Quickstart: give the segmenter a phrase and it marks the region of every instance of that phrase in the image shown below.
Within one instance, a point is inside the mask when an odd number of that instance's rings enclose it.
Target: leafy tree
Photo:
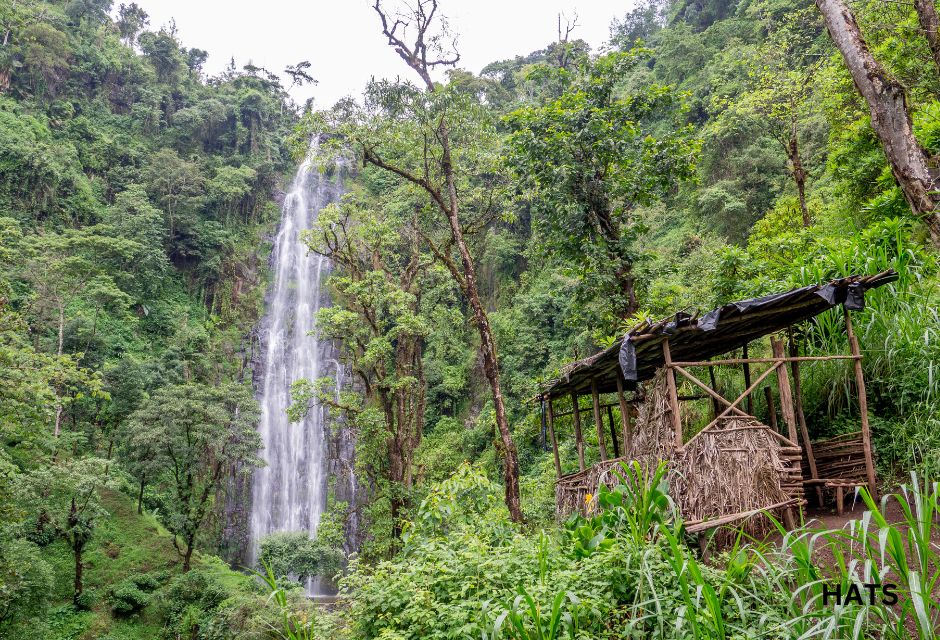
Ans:
[[[145,32],[138,39],[138,43],[143,53],[150,61],[156,71],[160,81],[171,85],[176,83],[178,79],[178,74],[184,63],[179,43],[174,35],[162,28],[158,33]]]
[[[726,110],[712,124],[719,128],[734,128],[734,120],[744,120],[744,130],[765,132],[778,142],[788,160],[788,172],[796,188],[804,227],[810,226],[811,219],[806,200],[806,184],[809,174],[802,151],[800,126],[807,121],[806,107],[812,94],[809,90],[821,63],[821,53],[815,45],[816,21],[808,8],[798,12],[787,12],[785,25],[772,25],[771,34],[758,50],[750,64],[752,80],[747,90],[731,100],[716,97],[712,100]]]
[[[116,23],[122,39],[129,46],[133,47],[136,42],[138,34],[148,26],[149,22],[149,14],[134,1],[129,4],[121,3],[118,10],[118,19]]]
[[[50,24],[43,22],[37,22],[25,28],[22,37],[22,65],[31,78],[33,91],[41,96],[47,93],[54,97],[59,87],[68,74],[70,52],[66,35]]]
[[[228,472],[250,473],[251,468],[262,464],[256,453],[261,447],[260,435],[254,430],[259,411],[249,389],[234,383],[213,386],[193,383],[162,387],[129,418],[127,428],[130,432],[129,446],[138,451],[150,451],[154,459],[159,461],[161,489],[166,493],[164,522],[174,536],[174,545],[182,559],[184,571],[189,571],[198,536],[212,505],[213,498]]]
[[[500,380],[496,343],[477,281],[476,265],[467,241],[468,230],[483,228],[494,217],[493,196],[500,186],[490,174],[477,182],[473,179],[494,169],[494,157],[488,154],[495,132],[491,118],[474,96],[436,85],[431,75],[436,68],[456,65],[460,55],[453,49],[455,39],[441,19],[442,29],[436,32],[432,26],[438,11],[438,0],[420,0],[393,16],[377,0],[374,7],[389,45],[422,80],[421,90],[408,83],[371,82],[368,95],[373,112],[351,114],[337,130],[354,148],[364,162],[401,179],[423,193],[433,214],[425,218],[433,228],[423,234],[436,258],[444,264],[470,306],[480,339],[479,349],[493,401],[503,463],[505,503],[514,521],[521,521],[518,451],[511,435]],[[412,42],[404,31],[414,31]]]
[[[167,230],[162,212],[152,205],[144,188],[136,183],[116,195],[113,205],[108,208],[104,215],[105,225],[98,228],[102,234],[106,234],[129,241],[130,252],[124,264],[114,264],[115,272],[127,275],[119,276],[122,289],[135,293],[142,297],[155,295],[169,276],[170,265],[164,248],[166,241]]]
[[[57,336],[55,350],[57,358],[64,356],[66,311],[72,301],[78,299],[87,303],[93,310],[92,334],[94,333],[99,312],[103,309],[111,309],[121,313],[128,305],[128,297],[107,273],[109,265],[102,258],[114,258],[119,261],[128,257],[130,252],[139,247],[136,243],[118,241],[82,231],[69,231],[63,234],[50,234],[31,236],[24,241],[23,259],[18,276],[33,286],[37,296],[35,310],[40,319],[51,311]],[[61,388],[56,409],[54,435],[57,439],[61,429],[64,395]]]
[[[288,92],[295,86],[302,86],[305,84],[317,84],[317,80],[306,71],[313,65],[308,61],[304,60],[294,65],[288,65],[285,69],[285,74],[293,80],[287,89]]]
[[[250,167],[245,165],[238,167],[225,166],[218,169],[215,176],[209,180],[207,185],[209,197],[216,202],[220,212],[224,217],[224,221],[227,225],[232,214],[252,191],[253,184],[257,177],[257,172]]]
[[[684,110],[682,96],[669,88],[653,84],[624,94],[617,85],[642,61],[642,51],[606,54],[585,64],[558,98],[513,111],[506,119],[512,131],[507,159],[535,212],[533,223],[540,246],[574,263],[584,281],[584,292],[594,305],[603,305],[605,322],[612,325],[620,318],[632,315],[638,307],[633,266],[636,259],[636,239],[641,229],[632,216],[634,209],[670,192],[676,182],[693,176],[698,145],[691,128],[681,123]]]
[[[93,457],[56,461],[50,466],[34,469],[27,477],[29,495],[37,516],[40,527],[50,527],[67,542],[73,554],[74,564],[73,601],[79,607],[84,586],[83,578],[84,564],[82,555],[97,525],[107,514],[101,503],[99,491],[106,481],[106,461]]]
[[[359,465],[389,499],[394,539],[399,537],[401,512],[414,486],[414,453],[423,435],[426,405],[426,384],[424,370],[425,341],[432,328],[423,301],[428,296],[434,276],[428,273],[435,259],[423,248],[415,214],[405,202],[395,201],[393,191],[385,203],[380,195],[354,190],[339,203],[322,210],[314,227],[306,237],[311,249],[329,258],[337,271],[329,278],[334,305],[320,310],[316,318],[318,333],[335,340],[363,391],[363,398],[347,397],[348,402],[337,402],[329,384],[321,384],[317,398],[320,404],[332,408],[358,427]],[[375,434],[374,423],[379,421],[383,427]],[[376,456],[369,455],[373,447],[378,449]],[[448,277],[438,270],[437,278]]]
[[[187,254],[185,242],[187,236],[195,235],[196,211],[201,204],[205,186],[205,180],[198,165],[182,158],[172,149],[164,148],[155,153],[143,174],[148,184],[148,188],[165,213],[168,228],[171,256]]]
[[[112,0],[69,0],[65,8],[65,13],[74,23],[87,22],[93,25],[98,25],[106,21],[112,6]]]

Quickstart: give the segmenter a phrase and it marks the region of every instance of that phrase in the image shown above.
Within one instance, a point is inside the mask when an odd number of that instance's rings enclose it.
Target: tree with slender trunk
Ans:
[[[929,156],[914,136],[912,121],[904,88],[872,55],[850,8],[841,0],[816,0],[816,4],[823,16],[829,35],[842,56],[857,89],[869,106],[872,126],[884,150],[893,174],[913,212],[924,220],[929,230],[934,245],[940,249],[940,197],[937,172],[931,168]]]
[[[476,208],[489,209],[488,200],[478,201],[457,186],[471,179],[469,167],[463,164],[477,138],[461,137],[459,144],[455,144],[454,123],[473,122],[457,113],[466,96],[459,96],[434,82],[432,74],[436,69],[454,66],[461,59],[455,48],[456,39],[447,28],[446,20],[439,14],[438,0],[418,0],[400,12],[387,11],[380,0],[376,0],[373,7],[380,20],[382,32],[390,46],[421,79],[422,87],[418,89],[406,83],[373,82],[371,88],[373,101],[382,104],[380,110],[412,108],[420,119],[421,131],[412,137],[412,145],[400,145],[392,152],[378,140],[383,134],[372,129],[366,133],[347,130],[344,137],[357,151],[363,163],[374,166],[397,176],[425,194],[434,210],[445,220],[448,233],[445,240],[432,238],[432,233],[422,234],[437,259],[444,264],[469,304],[480,339],[479,349],[484,373],[491,390],[502,458],[506,505],[513,521],[522,521],[519,485],[519,465],[517,449],[511,435],[500,379],[496,342],[477,281],[476,268],[466,237],[466,219]],[[389,122],[392,129],[401,122]],[[475,132],[485,138],[489,132]]]
[[[936,71],[940,76],[940,18],[933,0],[914,0],[914,6],[921,29],[930,49]]]
[[[318,335],[337,341],[341,357],[358,382],[356,391],[344,390],[337,396],[332,379],[295,383],[290,416],[296,422],[309,407],[311,398],[331,410],[331,415],[356,428],[357,436],[357,465],[364,469],[375,498],[388,498],[392,539],[400,539],[402,510],[408,505],[414,482],[414,455],[423,437],[427,388],[423,361],[427,336],[431,333],[433,319],[422,302],[424,289],[433,285],[427,276],[435,260],[423,247],[414,206],[415,194],[407,194],[401,202],[401,189],[393,186],[386,192],[374,192],[355,187],[337,204],[323,209],[305,239],[310,249],[330,259],[334,270],[329,279],[332,305],[319,311],[316,318]]]
[[[100,491],[106,480],[106,461],[98,458],[60,460],[44,468],[35,470],[28,476],[26,492],[36,512],[39,527],[51,526],[67,544],[73,555],[73,601],[76,606],[82,606],[82,596],[84,589],[84,566],[83,554],[99,521],[108,515],[101,502]]]
[[[153,480],[164,496],[166,526],[173,535],[174,546],[183,561],[183,571],[190,570],[199,533],[212,506],[212,501],[221,481],[234,469],[246,474],[263,462],[256,456],[261,447],[261,440],[255,428],[259,410],[248,388],[235,383],[213,386],[191,383],[161,388],[130,417],[127,428],[131,436],[129,445],[138,451],[152,451],[152,468],[159,473]]]

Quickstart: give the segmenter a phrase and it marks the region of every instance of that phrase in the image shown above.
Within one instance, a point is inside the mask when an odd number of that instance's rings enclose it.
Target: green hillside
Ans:
[[[870,0],[646,0],[624,5],[603,48],[580,41],[576,20],[558,16],[556,41],[476,70],[461,68],[458,0],[377,1],[368,23],[330,25],[356,41],[384,42],[401,75],[372,79],[358,95],[325,108],[295,104],[290,92],[344,59],[299,61],[282,70],[232,63],[215,76],[205,72],[208,53],[181,39],[174,22],[153,26],[143,6],[106,0],[0,0],[0,638],[212,639],[553,639],[934,638],[940,625],[940,490],[940,178],[940,19],[934,2],[892,3]],[[812,521],[785,532],[765,518],[759,539],[692,532],[672,501],[666,467],[620,465],[616,489],[601,483],[584,498],[584,512],[558,522],[555,475],[579,470],[573,418],[560,403],[558,472],[541,389],[573,363],[613,345],[633,327],[842,277],[890,271],[898,278],[866,295],[865,309],[851,312],[860,347],[881,503],[853,490],[855,521],[814,505],[802,512],[847,527],[833,532]],[[317,531],[278,532],[259,540],[261,563],[246,568],[252,473],[264,464],[256,383],[272,243],[288,183],[316,135],[315,167],[345,194],[320,210],[302,242],[333,265],[323,283],[332,303],[312,317],[318,339],[332,340],[349,381],[291,379],[290,430],[311,410],[323,411],[333,474],[341,466],[339,440],[356,442],[348,470],[358,485],[344,494],[333,476]],[[860,387],[852,359],[802,366],[801,392],[807,434],[816,441],[860,430]],[[809,357],[848,352],[852,343],[840,308],[780,333]],[[829,606],[822,593],[867,584],[896,589],[897,604],[875,599]],[[749,411],[768,425],[784,414],[781,387],[768,377]],[[690,400],[684,427],[691,438],[718,413],[705,396]],[[586,392],[583,403],[585,466],[600,462],[600,442]],[[309,601],[302,586],[309,578],[338,586],[337,602]],[[734,399],[743,388],[741,375],[718,370],[710,384]],[[601,418],[619,424],[623,404],[610,392]],[[651,380],[629,397],[641,407],[653,393]],[[772,354],[765,339],[750,344],[751,358]],[[680,379],[677,397],[700,392]]]

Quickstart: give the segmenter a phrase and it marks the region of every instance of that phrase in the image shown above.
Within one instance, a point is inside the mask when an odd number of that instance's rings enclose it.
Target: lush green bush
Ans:
[[[27,540],[0,540],[0,633],[8,626],[43,612],[48,604],[48,593],[52,589],[53,573],[50,566],[42,558],[35,544]]]
[[[142,609],[148,605],[150,601],[150,596],[131,581],[124,581],[113,588],[109,598],[110,605],[112,610],[115,614],[122,615],[133,613]]]
[[[342,524],[345,517],[346,503],[336,503],[322,515],[318,525],[316,535],[312,537],[305,532],[277,532],[264,537],[260,542],[259,565],[268,569],[280,580],[295,579],[302,581],[309,577],[320,576],[331,579],[343,568],[346,559],[343,549],[345,538]]]

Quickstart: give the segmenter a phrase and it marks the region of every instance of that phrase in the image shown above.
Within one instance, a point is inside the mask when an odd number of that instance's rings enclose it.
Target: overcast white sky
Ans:
[[[203,48],[211,54],[204,70],[211,75],[221,71],[233,55],[239,67],[250,61],[280,74],[286,65],[309,59],[313,76],[320,82],[317,86],[293,92],[299,102],[313,95],[317,107],[326,108],[345,95],[359,96],[370,77],[414,77],[380,35],[378,19],[369,0],[136,0],[150,15],[150,29],[155,30],[175,18],[183,46]],[[528,53],[556,40],[558,12],[571,16],[577,10],[579,27],[572,36],[583,38],[596,48],[607,42],[611,20],[628,12],[634,0],[441,0],[441,8],[460,37],[457,45],[462,56],[460,67],[476,72],[490,62]]]

